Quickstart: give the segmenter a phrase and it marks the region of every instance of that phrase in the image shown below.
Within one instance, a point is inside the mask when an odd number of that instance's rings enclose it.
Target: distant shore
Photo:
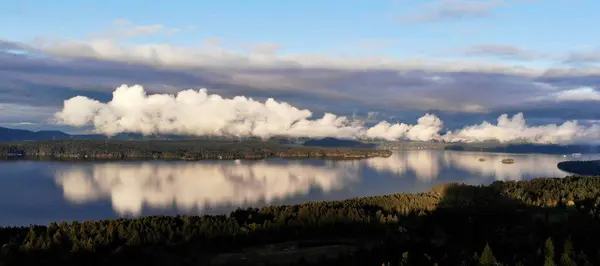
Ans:
[[[273,142],[251,141],[220,141],[198,140],[150,140],[140,141],[114,140],[62,140],[60,141],[41,141],[0,143],[0,157],[10,158],[31,157],[46,157],[60,159],[78,160],[95,159],[166,159],[193,160],[216,159],[230,160],[241,159],[290,158],[317,158],[340,159],[359,159],[377,157],[389,157],[393,153],[388,150],[365,148],[335,148],[290,146]]]
[[[600,175],[600,160],[591,160],[589,161],[566,161],[558,163],[557,166],[560,170],[571,173],[581,175],[586,175],[591,176]]]

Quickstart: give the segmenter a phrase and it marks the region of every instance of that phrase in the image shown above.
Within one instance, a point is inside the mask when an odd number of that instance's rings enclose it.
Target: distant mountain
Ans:
[[[474,151],[496,152],[513,153],[533,153],[556,154],[563,154],[580,153],[587,154],[600,152],[600,146],[596,145],[567,145],[545,144],[526,144],[522,143],[516,144],[505,144],[483,143],[471,143],[467,144],[454,144],[446,147],[447,150]]]
[[[328,137],[321,139],[312,139],[307,141],[302,145],[307,146],[329,147],[350,148],[374,148],[378,145],[374,144],[362,143],[362,142],[354,140],[340,139]]]
[[[55,140],[87,139],[93,140],[104,139],[109,139],[106,136],[99,134],[73,135],[58,131],[34,131],[19,129],[15,129],[0,127],[0,142],[23,141]],[[132,133],[122,133],[110,138],[110,139],[125,140],[161,139],[184,139],[187,137],[181,136],[143,136],[142,134]]]
[[[600,153],[600,146],[596,145],[542,145],[519,143],[503,144],[496,142],[487,142],[485,143],[460,143],[450,144],[444,148],[450,150],[521,153],[569,154],[574,153],[590,154],[591,153]],[[108,139],[106,136],[99,134],[75,135],[68,134],[60,131],[34,131],[19,129],[15,129],[0,127],[0,142],[25,141],[87,139],[91,140]],[[376,148],[378,144],[372,143],[364,143],[356,140],[342,139],[328,137],[320,139],[275,137],[271,137],[269,141],[287,145],[296,145],[326,147],[353,148]],[[201,140],[257,140],[261,139],[252,137],[244,138],[220,137],[196,136],[172,135],[163,135],[147,136],[137,133],[121,133],[109,138],[115,140],[186,140],[190,139]]]
[[[0,141],[19,141],[42,140],[52,140],[54,139],[59,140],[63,140],[70,139],[73,137],[66,133],[58,131],[36,131],[38,132],[33,131],[18,129],[12,129],[8,128],[0,127]]]
[[[15,129],[0,127],[0,142],[25,141],[56,140],[64,140],[87,139],[91,140],[110,139],[104,135],[98,134],[73,135],[60,131],[34,131],[19,129]],[[254,138],[250,137],[246,138],[227,137],[201,136],[175,135],[155,135],[147,136],[137,133],[121,133],[109,138],[112,140],[191,140],[189,139],[198,140],[260,140],[260,138]],[[284,144],[295,144],[299,140],[280,137],[274,137],[268,140]]]

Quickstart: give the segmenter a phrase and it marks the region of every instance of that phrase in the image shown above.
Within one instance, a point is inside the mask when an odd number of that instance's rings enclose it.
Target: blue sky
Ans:
[[[457,125],[481,119],[491,119],[504,112],[522,112],[533,121],[600,120],[600,116],[593,108],[600,100],[600,36],[594,32],[600,22],[600,2],[588,0],[485,0],[473,1],[463,0],[281,1],[267,0],[245,1],[112,1],[38,1],[12,0],[0,4],[0,42],[0,91],[0,110],[14,110],[0,114],[0,125],[34,128],[53,128],[49,117],[69,96],[82,95],[108,100],[113,89],[121,84],[142,84],[152,93],[173,93],[179,90],[204,86],[224,96],[245,95],[261,99],[273,97],[316,112],[358,113],[379,112],[389,117],[414,119],[426,111],[437,112],[457,121]],[[14,54],[17,49],[50,56],[41,58]],[[565,93],[583,88],[586,94],[581,97],[561,97]],[[338,104],[329,104],[333,98]]]
[[[367,43],[389,43],[376,52],[404,57],[423,53],[428,54],[447,53],[448,58],[453,55],[446,50],[482,43],[493,43],[513,45],[521,48],[552,53],[560,53],[586,46],[593,46],[599,42],[598,34],[590,34],[593,25],[600,25],[600,18],[595,14],[595,10],[600,10],[600,2],[583,0],[571,1],[560,0],[538,1],[478,1],[483,2],[499,2],[487,8],[480,8],[475,12],[485,12],[486,19],[472,13],[473,18],[449,21],[414,23],[407,22],[402,18],[423,16],[436,12],[436,1],[383,0],[365,1],[352,0],[348,1],[282,1],[268,0],[246,1],[112,1],[36,1],[17,0],[3,2],[0,20],[1,25],[15,25],[0,29],[0,36],[17,41],[27,41],[40,36],[54,37],[81,38],[91,33],[106,30],[115,19],[126,19],[138,25],[160,24],[174,28],[196,27],[196,29],[176,36],[143,38],[134,41],[166,41],[172,44],[190,45],[197,44],[208,38],[219,38],[225,43],[233,46],[244,43],[274,42],[282,45],[288,52],[312,52],[344,50],[351,52],[361,52]],[[460,6],[451,1],[446,6]]]

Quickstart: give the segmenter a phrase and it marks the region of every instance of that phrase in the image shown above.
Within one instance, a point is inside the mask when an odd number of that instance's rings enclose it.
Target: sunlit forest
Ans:
[[[294,158],[323,158],[321,157],[356,159],[382,156],[387,157],[391,155],[390,151],[367,148],[317,147],[293,146],[281,144],[275,140],[266,141],[250,140],[237,141],[231,140],[146,140],[142,141],[130,140],[59,140],[55,141],[38,141],[8,142],[0,143],[0,158],[29,157],[36,157],[40,156],[49,158],[78,160],[93,159],[177,159],[190,160],[213,159],[260,159],[273,157]]]
[[[600,177],[584,177],[572,176],[564,178],[543,178],[526,181],[495,182],[484,186],[453,184],[437,187],[426,193],[390,195],[349,199],[344,201],[316,202],[290,206],[239,209],[227,215],[209,216],[160,216],[97,221],[61,222],[40,226],[2,228],[0,232],[1,254],[0,265],[264,265],[600,265],[600,243],[596,240],[600,232]]]

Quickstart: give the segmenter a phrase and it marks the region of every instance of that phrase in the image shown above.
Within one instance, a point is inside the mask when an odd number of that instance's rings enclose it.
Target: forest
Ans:
[[[427,192],[355,198],[341,201],[313,202],[297,205],[239,209],[227,215],[203,216],[158,216],[96,221],[62,222],[24,227],[0,228],[0,265],[308,265],[577,265],[600,265],[600,241],[596,238],[600,233],[600,177],[571,176],[564,178],[543,178],[526,181],[498,181],[488,185],[478,186],[451,184],[437,187]]]
[[[157,159],[178,159],[189,160],[212,159],[260,159],[272,157],[291,158],[326,158],[356,159],[383,156],[387,157],[391,155],[391,151],[366,148],[341,148],[309,147],[285,145],[275,141],[244,140],[240,141],[224,140],[97,140],[58,140],[56,141],[5,142],[0,142],[0,157],[35,157],[39,156],[63,159],[146,159],[150,158]]]
[[[557,166],[560,170],[574,174],[583,175],[600,176],[600,160],[589,160],[587,161],[569,161],[559,162]]]

